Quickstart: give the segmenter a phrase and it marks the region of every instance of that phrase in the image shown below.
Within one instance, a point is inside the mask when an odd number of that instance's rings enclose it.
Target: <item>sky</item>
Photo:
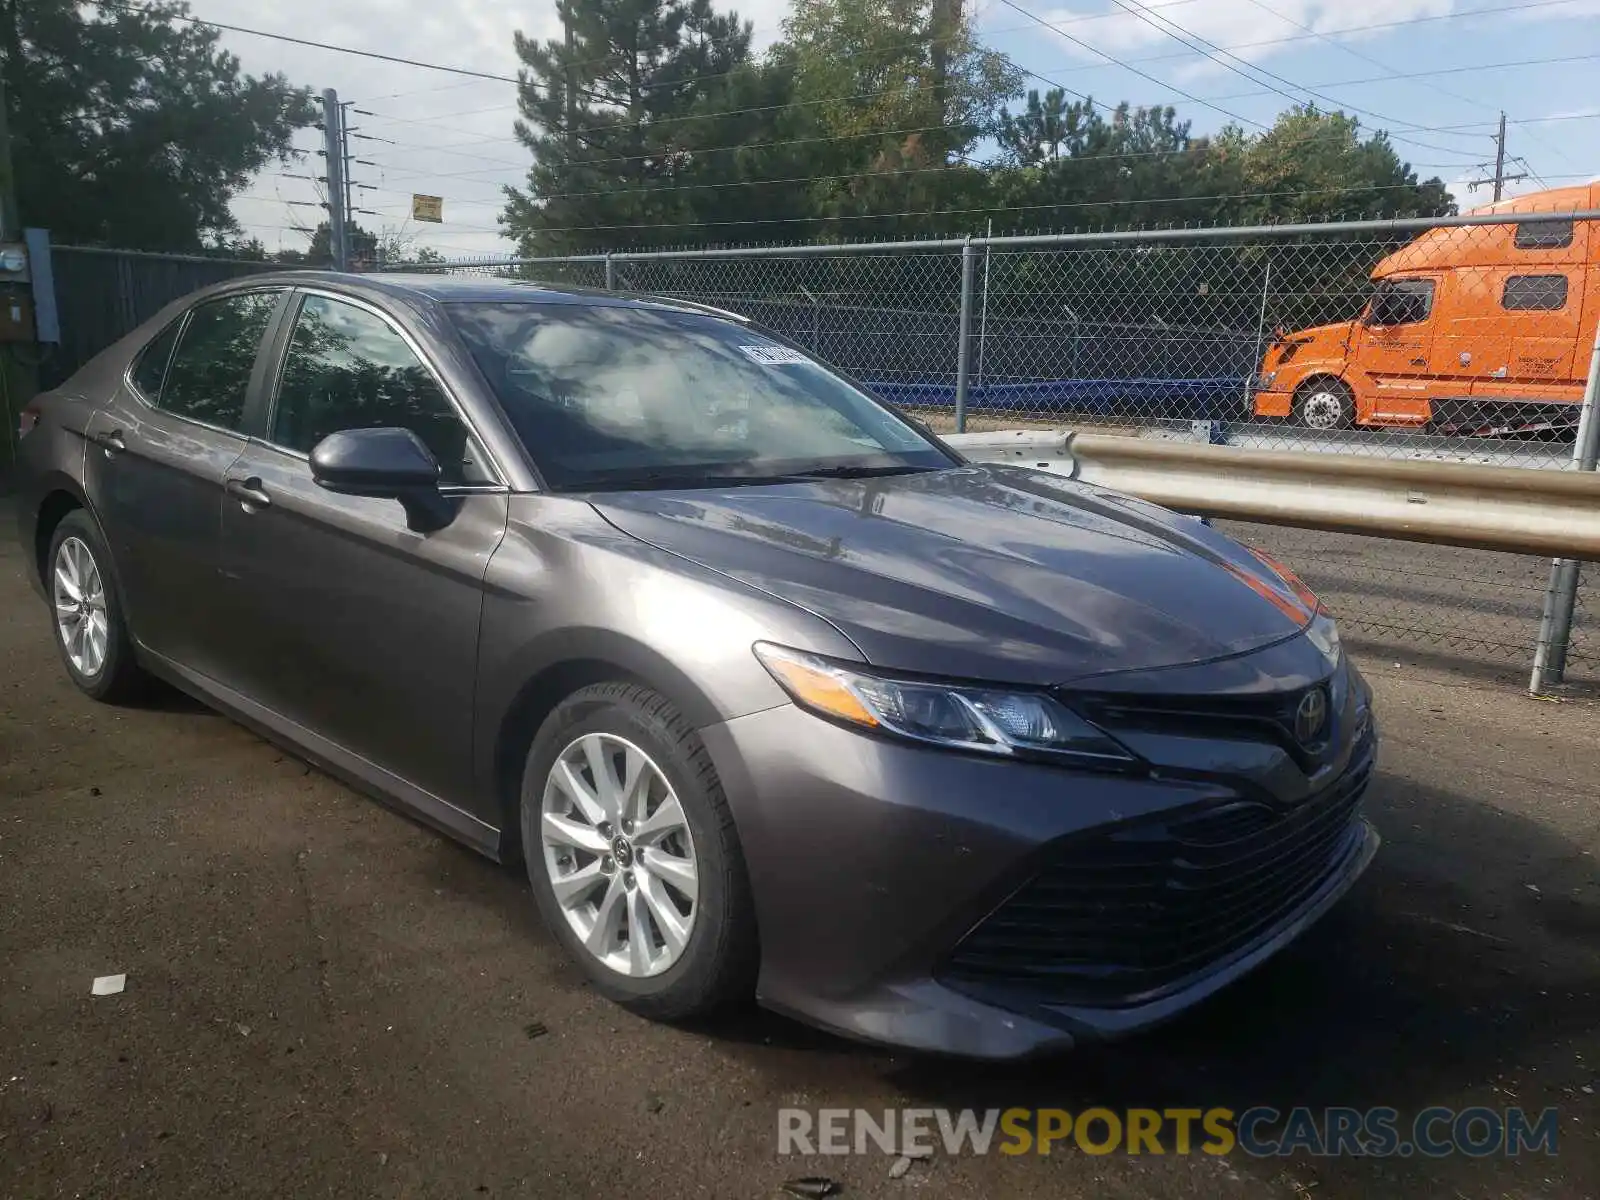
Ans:
[[[980,38],[1029,72],[1028,87],[1054,83],[1106,103],[1173,104],[1199,135],[1233,122],[1255,132],[1296,101],[1346,109],[1370,128],[1388,128],[1398,151],[1424,177],[1443,177],[1464,209],[1489,201],[1488,188],[1467,189],[1493,166],[1494,130],[1502,109],[1508,114],[1508,152],[1527,179],[1508,185],[1508,195],[1600,178],[1600,0],[1080,0],[1064,6],[1051,0],[970,0]],[[291,81],[353,101],[358,219],[365,228],[393,232],[456,259],[510,252],[496,225],[504,185],[522,185],[530,157],[511,132],[517,115],[515,86],[224,30],[221,40],[249,73],[283,72]],[[190,0],[195,18],[494,75],[516,77],[515,30],[542,39],[559,32],[553,0],[456,0],[448,5],[405,0]],[[303,247],[321,214],[315,182],[290,176],[322,173],[322,160],[312,155],[299,165],[265,171],[233,205],[245,231],[271,249]],[[717,0],[753,22],[758,49],[781,35],[786,0]],[[443,197],[443,224],[414,223],[409,217],[413,192]],[[306,129],[296,145],[315,151],[321,134]]]

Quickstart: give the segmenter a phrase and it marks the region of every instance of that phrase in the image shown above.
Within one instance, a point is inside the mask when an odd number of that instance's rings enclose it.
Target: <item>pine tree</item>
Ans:
[[[514,44],[523,63],[516,134],[534,155],[526,190],[509,189],[501,222],[525,254],[557,253],[620,245],[656,245],[693,240],[692,208],[680,181],[693,176],[696,131],[706,131],[703,115],[738,68],[749,62],[751,27],[734,13],[716,14],[709,0],[558,0],[557,10],[568,36],[537,43],[518,33]]]

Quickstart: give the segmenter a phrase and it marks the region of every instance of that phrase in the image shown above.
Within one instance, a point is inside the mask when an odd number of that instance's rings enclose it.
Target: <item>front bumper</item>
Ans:
[[[1210,759],[1229,769],[1206,776],[1096,774],[1031,763],[983,759],[868,738],[784,705],[701,731],[732,804],[753,887],[762,948],[758,996],[764,1005],[853,1037],[923,1050],[992,1059],[1022,1058],[1131,1033],[1174,1017],[1252,969],[1286,945],[1330,908],[1370,863],[1380,839],[1356,808],[1375,754],[1376,734],[1369,729],[1317,774],[1317,795],[1343,785],[1355,794],[1321,862],[1247,930],[1247,935],[1214,952],[1216,939],[1195,938],[1202,960],[1156,987],[1117,996],[1042,985],[1036,973],[971,972],[969,949],[989,929],[1013,918],[1008,906],[1071,852],[1096,843],[1110,831],[1138,831],[1170,823],[1175,814],[1209,813],[1264,794],[1249,781],[1281,776],[1286,767],[1261,745],[1204,742]],[[1044,932],[1040,962],[1061,945]]]

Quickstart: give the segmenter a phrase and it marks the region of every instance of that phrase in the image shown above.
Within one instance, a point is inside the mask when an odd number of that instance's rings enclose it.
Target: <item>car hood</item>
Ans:
[[[1282,640],[1304,628],[1314,613],[1281,576],[1237,543],[1192,519],[1137,500],[1027,468],[996,464],[863,480],[825,480],[717,489],[595,494],[589,500],[610,523],[632,536],[789,601],[828,620],[855,643],[869,663],[890,669],[1041,684],[1063,683],[1089,675],[1187,664],[1236,655]]]

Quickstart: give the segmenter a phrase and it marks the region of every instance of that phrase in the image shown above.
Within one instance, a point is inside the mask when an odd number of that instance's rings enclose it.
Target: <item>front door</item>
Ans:
[[[1435,328],[1432,318],[1438,282],[1430,277],[1389,280],[1381,286],[1359,328],[1355,362],[1373,380],[1373,417],[1425,421],[1428,416],[1427,398],[1431,390],[1430,367]]]
[[[290,330],[264,437],[251,443],[228,471],[230,492],[221,518],[231,611],[250,634],[240,686],[252,700],[434,798],[463,808],[470,793],[472,726],[483,574],[507,524],[507,497],[441,382],[393,322],[365,303],[318,293],[303,293]],[[308,453],[324,436],[341,430],[382,426],[409,427],[441,461],[443,489],[459,505],[452,523],[433,533],[414,532],[397,501],[334,494],[311,480]]]
[[[215,677],[224,668],[230,635],[215,622],[223,487],[226,472],[244,449],[245,416],[262,341],[284,292],[267,290],[232,295],[199,304],[168,326],[142,352],[111,404],[91,417],[85,485],[106,535],[131,633],[143,647],[190,669]]]

